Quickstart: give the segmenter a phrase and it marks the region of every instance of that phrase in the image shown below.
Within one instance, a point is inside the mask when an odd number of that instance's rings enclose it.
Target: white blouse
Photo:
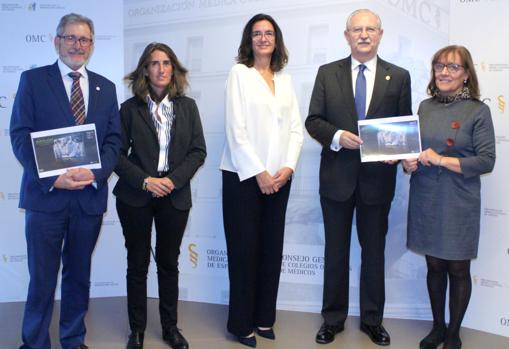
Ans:
[[[238,173],[241,182],[266,170],[272,175],[282,168],[287,167],[295,170],[303,143],[303,129],[298,104],[290,75],[283,72],[274,73],[275,96],[261,75],[254,67],[250,68],[243,64],[236,64],[231,69],[226,86],[226,102],[225,125],[226,141],[222,157],[220,169]]]

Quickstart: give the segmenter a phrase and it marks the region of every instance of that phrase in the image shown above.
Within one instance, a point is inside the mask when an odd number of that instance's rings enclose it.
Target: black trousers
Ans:
[[[347,201],[339,202],[321,196],[321,203],[324,222],[325,236],[325,257],[322,313],[325,323],[332,325],[342,325],[348,316],[349,293],[349,277],[351,232],[354,208],[356,212],[356,220],[358,237],[361,248],[360,299],[360,314],[361,322],[370,325],[377,325],[382,323],[385,299],[384,266],[384,259],[385,239],[388,228],[388,218],[391,202],[377,205],[368,205],[361,202],[359,193],[356,191]]]
[[[227,327],[228,331],[237,336],[246,336],[252,332],[255,327],[272,327],[275,321],[277,296],[281,266],[284,235],[285,217],[290,188],[290,181],[276,193],[271,195],[262,194],[254,177],[240,182],[237,174],[229,171],[223,171],[223,216],[228,256],[228,265],[230,289],[229,310]]]
[[[127,252],[127,295],[130,330],[143,332],[146,328],[147,316],[147,276],[150,259],[152,222],[155,222],[156,238],[155,258],[157,265],[160,319],[163,330],[177,325],[178,282],[178,259],[180,252],[180,247],[190,210],[179,210],[174,208],[169,197],[153,198],[147,206],[141,207],[132,207],[118,200],[116,202],[117,210],[123,230]]]

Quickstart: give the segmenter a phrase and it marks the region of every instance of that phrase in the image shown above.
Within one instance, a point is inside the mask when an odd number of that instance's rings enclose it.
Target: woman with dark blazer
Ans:
[[[155,257],[157,268],[160,304],[159,308],[164,340],[174,349],[188,349],[188,343],[177,327],[178,277],[178,256],[191,205],[190,180],[206,158],[206,147],[198,110],[194,100],[183,95],[188,85],[186,76],[187,70],[183,67],[170,47],[161,43],[151,43],[145,48],[135,70],[126,77],[134,96],[123,103],[120,110],[123,142],[119,163],[115,171],[119,178],[113,192],[117,198],[116,205],[127,249],[127,292],[129,321],[131,332],[127,345],[128,349],[143,348],[144,331],[146,327],[147,311],[146,280],[150,260],[152,223],[155,222],[156,238]]]
[[[420,349],[435,349],[444,341],[444,349],[461,349],[460,327],[469,302],[471,291],[470,260],[477,257],[480,231],[480,192],[481,186],[480,175],[491,172],[495,163],[495,135],[489,107],[479,100],[480,92],[474,65],[470,53],[464,46],[446,46],[436,52],[432,59],[431,74],[428,90],[431,97],[420,104],[419,115],[423,153],[416,159],[402,161],[405,171],[411,173],[408,218],[407,247],[413,251],[425,256],[427,267],[427,284],[433,318],[433,327],[430,332],[420,343]],[[445,320],[445,306],[448,281],[450,285],[449,302],[450,318],[447,326]]]

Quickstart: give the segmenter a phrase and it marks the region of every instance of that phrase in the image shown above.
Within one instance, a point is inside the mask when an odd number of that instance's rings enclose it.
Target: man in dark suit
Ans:
[[[390,336],[382,325],[385,298],[384,283],[384,256],[385,238],[388,227],[388,216],[395,187],[396,167],[394,163],[361,163],[359,149],[362,140],[357,136],[357,119],[397,116],[412,114],[411,103],[410,77],[408,71],[377,58],[377,49],[383,34],[380,18],[370,10],[363,9],[355,11],[349,16],[344,34],[351,49],[351,57],[320,66],[315,82],[306,123],[308,133],[322,145],[319,190],[325,229],[325,263],[322,314],[324,321],[316,336],[316,341],[323,344],[332,342],[336,334],[343,330],[348,311],[349,295],[349,259],[352,219],[355,209],[358,236],[362,251],[362,261],[360,281],[360,306],[361,330],[369,335],[373,342],[380,345],[390,345]]]
[[[84,344],[85,329],[84,318],[88,308],[90,280],[91,257],[101,226],[103,214],[107,206],[107,181],[117,162],[121,140],[118,106],[114,84],[105,78],[84,68],[93,50],[94,32],[92,20],[80,15],[69,14],[61,18],[54,41],[59,58],[55,64],[33,69],[22,73],[11,117],[10,132],[13,150],[24,169],[20,192],[20,207],[25,209],[28,264],[30,280],[22,330],[23,349],[51,349],[49,328],[58,273],[62,260],[60,339],[62,349],[87,348]],[[101,169],[74,168],[56,177],[39,178],[30,139],[30,132],[68,127],[84,123],[95,125],[101,162]]]

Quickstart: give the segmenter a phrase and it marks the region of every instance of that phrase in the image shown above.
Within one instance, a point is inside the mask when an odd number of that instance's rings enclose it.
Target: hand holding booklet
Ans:
[[[96,169],[101,168],[101,163],[96,133],[95,124],[87,124],[83,125],[62,128],[30,133],[39,178],[44,178],[52,176],[57,176],[73,168],[79,168]]]
[[[417,158],[421,151],[421,143],[419,121],[418,115],[413,115],[409,116],[405,116],[381,118],[358,120],[358,126],[359,136],[364,143],[360,147],[361,161],[364,162]]]

